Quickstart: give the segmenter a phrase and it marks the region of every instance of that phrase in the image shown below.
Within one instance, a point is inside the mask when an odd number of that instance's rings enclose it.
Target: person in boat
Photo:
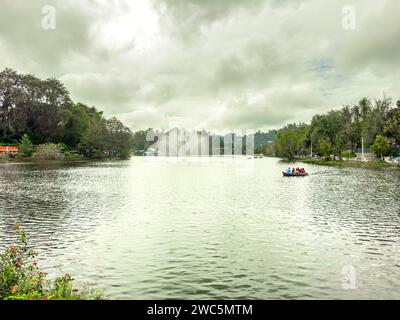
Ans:
[[[286,171],[287,174],[291,174],[291,169],[289,166]]]

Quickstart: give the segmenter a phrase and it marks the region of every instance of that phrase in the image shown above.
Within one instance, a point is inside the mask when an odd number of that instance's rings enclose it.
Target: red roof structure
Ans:
[[[16,155],[18,152],[18,147],[16,146],[0,146],[0,156],[5,155]]]

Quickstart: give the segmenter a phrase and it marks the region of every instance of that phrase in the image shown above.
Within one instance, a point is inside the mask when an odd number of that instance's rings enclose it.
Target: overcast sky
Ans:
[[[262,129],[277,128],[289,122],[309,121],[313,115],[341,105],[354,103],[364,96],[379,98],[384,92],[395,99],[400,98],[400,1],[392,0],[147,0],[0,0],[0,68],[10,67],[21,73],[31,73],[43,78],[56,77],[66,84],[74,100],[95,106],[109,116],[117,116],[133,129],[152,127],[165,128],[176,125],[189,128],[241,129]],[[56,8],[56,30],[45,30],[42,26],[42,7],[48,3]],[[346,5],[353,5],[356,11],[355,29],[342,21],[349,21],[342,8]]]

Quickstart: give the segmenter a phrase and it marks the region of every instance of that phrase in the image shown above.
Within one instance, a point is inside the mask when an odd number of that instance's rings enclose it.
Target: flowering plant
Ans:
[[[47,273],[42,271],[39,267],[36,258],[38,253],[29,246],[25,232],[21,230],[20,226],[13,226],[19,238],[19,244],[15,246],[10,246],[5,248],[4,252],[0,253],[0,300],[30,300],[73,299],[99,299],[101,294],[92,292],[82,292],[73,288],[73,278],[69,273],[59,277],[52,281],[46,279]]]

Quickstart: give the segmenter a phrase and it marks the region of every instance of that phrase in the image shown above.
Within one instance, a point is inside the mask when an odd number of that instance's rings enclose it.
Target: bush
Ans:
[[[79,291],[73,287],[73,279],[70,274],[66,274],[57,278],[52,281],[46,279],[46,273],[39,268],[36,259],[37,253],[28,246],[27,238],[25,234],[17,225],[15,229],[19,237],[20,243],[16,246],[7,247],[3,253],[0,253],[0,300],[71,300],[100,299],[102,294],[91,291]]]
[[[64,154],[65,153],[70,151],[69,147],[64,143],[59,143],[58,146],[59,151]]]
[[[37,146],[35,152],[33,153],[33,157],[34,159],[43,160],[60,160],[65,158],[65,157],[61,152],[58,145],[50,143],[46,143],[48,144],[44,144]]]
[[[83,155],[79,154],[80,153],[67,151],[65,152],[64,153],[65,159],[69,161],[78,161],[84,159]]]
[[[356,157],[356,154],[353,152],[349,151],[345,151],[341,153],[342,158],[347,158],[345,159],[354,158]]]

